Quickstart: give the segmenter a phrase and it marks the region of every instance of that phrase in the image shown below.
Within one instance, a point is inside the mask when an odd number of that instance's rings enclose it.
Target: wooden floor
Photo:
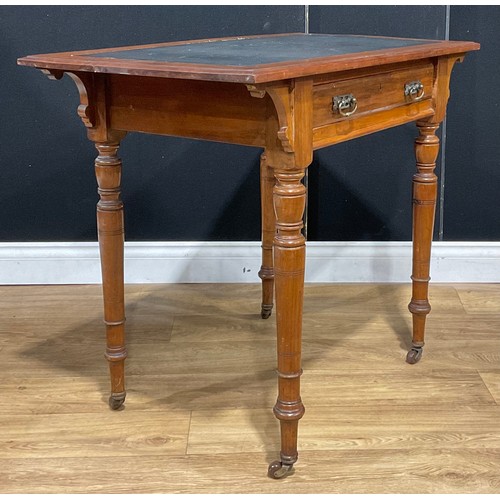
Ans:
[[[422,361],[413,367],[404,362],[410,339],[411,319],[406,307],[411,289],[405,285],[326,285],[306,287],[304,326],[302,391],[306,412],[299,430],[300,455],[295,474],[281,481],[266,478],[267,464],[278,457],[278,424],[271,411],[276,396],[274,320],[259,319],[259,285],[136,285],[126,287],[129,357],[127,361],[128,391],[125,411],[113,412],[107,408],[108,376],[103,351],[100,287],[94,286],[0,287],[0,493],[134,493],[138,492],[181,493],[500,493],[500,285],[432,285],[433,311],[428,320],[427,343]]]

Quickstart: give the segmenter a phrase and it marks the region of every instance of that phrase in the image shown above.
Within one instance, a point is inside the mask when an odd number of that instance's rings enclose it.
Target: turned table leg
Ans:
[[[300,395],[301,357],[301,339],[305,259],[305,239],[302,233],[303,222],[302,218],[305,206],[306,187],[301,183],[305,170],[281,171],[275,168],[274,207],[276,215],[276,232],[274,240],[274,261],[277,328],[278,376],[278,397],[274,409],[275,416],[280,420],[281,434],[281,446],[280,461],[274,462],[269,466],[269,475],[274,478],[280,478],[288,473],[298,458],[297,447],[298,422],[305,412]]]
[[[105,356],[109,363],[111,379],[111,394],[109,400],[110,407],[115,410],[120,408],[123,404],[126,396],[124,378],[124,361],[127,355],[124,330],[125,317],[124,308],[124,237],[123,204],[120,199],[121,161],[117,155],[119,143],[95,143],[99,154],[95,162],[95,169],[100,199],[97,205],[97,220],[102,272],[104,307],[104,321],[106,326],[107,344]]]
[[[413,178],[413,255],[412,280],[412,296],[409,309],[413,316],[413,332],[412,347],[407,355],[406,361],[411,364],[418,362],[422,355],[424,340],[426,316],[430,312],[431,308],[428,298],[428,291],[431,251],[437,193],[437,177],[434,172],[439,149],[439,139],[435,134],[440,124],[423,121],[416,122],[420,132],[415,142],[415,150],[417,165],[417,172]]]
[[[267,163],[267,159],[265,153],[261,154],[260,169],[261,201],[262,235],[262,264],[258,275],[262,281],[262,293],[261,316],[264,319],[269,318],[272,312],[273,306],[274,279],[273,260],[273,241],[276,229],[273,202],[273,189],[275,182],[272,167]]]

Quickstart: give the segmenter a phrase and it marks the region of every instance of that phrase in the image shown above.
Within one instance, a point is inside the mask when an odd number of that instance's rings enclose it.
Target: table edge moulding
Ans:
[[[104,310],[107,344],[106,353],[111,375],[110,408],[119,409],[125,401],[124,362],[126,357],[123,256],[124,228],[120,194],[122,163],[118,155],[119,144],[128,132],[142,132],[261,147],[262,266],[259,275],[262,280],[261,318],[269,318],[276,307],[278,396],[273,410],[281,425],[281,458],[269,465],[268,476],[277,479],[290,474],[298,457],[297,446],[298,422],[305,412],[300,395],[302,318],[305,262],[305,239],[302,233],[307,190],[302,181],[314,150],[409,122],[416,122],[419,134],[415,141],[417,171],[413,177],[413,246],[412,295],[409,308],[413,318],[412,346],[405,359],[412,365],[420,360],[424,344],[425,321],[430,309],[428,290],[431,246],[437,191],[437,177],[434,172],[440,144],[436,132],[445,116],[451,71],[467,52],[480,49],[475,42],[408,39],[354,35],[283,34],[220,38],[36,55],[19,58],[18,64],[38,68],[53,80],[68,74],[75,83],[81,99],[77,111],[98,151],[95,166],[99,197],[97,217],[103,284]]]

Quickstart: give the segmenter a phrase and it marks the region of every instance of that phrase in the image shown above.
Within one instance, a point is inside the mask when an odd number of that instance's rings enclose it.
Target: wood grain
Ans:
[[[4,493],[24,493],[28,492],[47,493],[141,493],[274,493],[279,494],[336,493],[393,494],[408,493],[418,494],[431,493],[441,494],[450,493],[498,493],[500,486],[498,471],[500,467],[500,452],[498,448],[469,449],[445,449],[431,450],[425,449],[397,450],[366,449],[331,451],[304,451],[301,455],[303,465],[298,473],[283,482],[261,479],[269,458],[266,453],[222,454],[210,458],[205,455],[122,457],[117,461],[99,457],[82,462],[82,458],[46,459],[16,459],[0,460],[0,483]],[[235,480],[235,468],[239,474]]]
[[[421,370],[416,374],[412,371],[378,370],[368,373],[362,368],[350,370],[307,370],[302,381],[302,391],[307,402],[321,401],[323,405],[336,406],[354,405],[363,407],[378,404],[393,404],[396,393],[398,405],[435,405],[460,401],[462,405],[494,404],[495,373],[481,371],[481,378],[475,370]],[[274,402],[275,373],[273,369],[254,371],[251,380],[242,373],[211,373],[209,380],[204,374],[134,375],[130,377],[130,394],[126,407],[132,411],[139,410],[143,411],[161,408],[167,413],[171,408],[183,410],[210,409],[214,411],[224,408],[270,408]],[[102,413],[103,393],[107,388],[107,379],[103,376],[45,377],[24,377],[7,376],[1,380],[0,389],[3,396],[0,402],[0,415],[28,412],[32,414],[75,413]],[[424,402],[419,391],[408,390],[414,382],[416,375],[425,397]]]
[[[240,84],[183,80],[133,77],[120,75],[110,75],[109,80],[109,93],[111,116],[110,126],[117,130],[133,130],[143,132],[225,142],[253,146],[264,146],[266,99],[253,99],[245,86]],[[211,127],[206,127],[208,119]]]
[[[371,75],[365,75],[359,78],[350,78],[342,80],[336,75],[332,75],[334,81],[314,85],[314,128],[338,121],[355,119],[364,113],[379,109],[386,109],[406,105],[409,101],[404,92],[405,84],[412,81],[420,80],[424,86],[424,93],[422,99],[431,98],[433,86],[434,67],[432,63],[427,62],[384,73],[378,67],[376,72]],[[353,94],[357,100],[357,112],[350,118],[345,118],[337,113],[332,113],[332,97],[346,94]]]
[[[432,411],[425,407],[403,406],[366,406],[358,408],[348,407],[331,407],[312,406],[301,423],[301,446],[302,450],[383,449],[387,450],[400,449],[459,449],[491,447],[500,449],[500,430],[496,422],[500,417],[500,407],[493,405],[489,407],[442,406],[438,403],[432,406]],[[202,454],[215,455],[221,453],[266,452],[271,453],[279,448],[275,423],[268,411],[260,409],[238,409],[221,411],[215,415],[209,411],[193,411],[187,454]]]
[[[432,115],[434,111],[431,102],[427,100],[407,104],[404,106],[393,108],[376,110],[370,113],[363,114],[356,118],[338,121],[318,127],[313,130],[313,144],[315,149],[317,149],[346,141],[413,121],[427,117]]]
[[[361,286],[354,284],[328,284],[308,285],[305,293],[304,308],[306,313],[311,312],[316,315],[321,312],[330,313],[338,312],[366,313],[367,307],[371,312],[399,314],[407,318],[407,310],[408,298],[411,294],[411,285],[407,284],[396,285],[388,284],[365,284]],[[441,313],[460,314],[464,312],[464,307],[455,288],[449,285],[441,284],[433,284],[430,290],[430,295],[433,301],[438,301],[440,305],[430,314]]]
[[[479,373],[484,383],[495,400],[497,404],[500,404],[500,370],[491,370],[487,371],[480,371]]]
[[[129,385],[125,411],[113,412],[107,406],[108,375],[102,349],[105,342],[99,315],[102,302],[99,286],[0,287],[0,308],[3,320],[0,332],[0,493],[143,493],[260,493],[500,493],[500,433],[498,429],[500,396],[500,342],[495,285],[438,285],[433,288],[433,311],[429,317],[426,355],[417,366],[404,364],[405,344],[411,340],[410,318],[403,308],[409,285],[306,285],[302,393],[307,409],[300,428],[301,451],[296,473],[280,483],[265,478],[266,467],[279,448],[278,422],[269,410],[275,399],[275,360],[273,326],[260,319],[260,285],[219,285],[128,285],[127,302],[136,307],[127,313],[128,324],[146,321],[143,335],[139,330],[129,339]],[[467,313],[460,300],[469,289],[474,299]],[[172,330],[163,335],[160,317],[164,314]],[[246,301],[255,308],[253,312],[240,312]],[[386,306],[392,299],[397,306],[395,310]],[[37,317],[34,329],[28,326]]]
[[[470,313],[498,314],[499,310],[498,305],[500,302],[500,284],[495,284],[483,284],[479,285],[471,284],[458,284],[456,287],[457,292],[462,303],[466,311]]]
[[[0,416],[0,425],[2,429],[0,440],[0,458],[27,458],[108,456],[117,457],[131,455],[179,455],[185,452],[190,419],[190,413],[185,411],[157,412],[148,412],[148,419],[143,418],[142,412],[129,412],[123,411],[114,413],[110,410],[90,415],[85,413],[40,415],[17,415],[14,421],[11,416]]]

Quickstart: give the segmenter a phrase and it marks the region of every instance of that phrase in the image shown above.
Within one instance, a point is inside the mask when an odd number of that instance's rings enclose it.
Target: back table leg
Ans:
[[[273,242],[275,231],[275,220],[273,204],[273,189],[275,181],[273,173],[273,169],[268,163],[265,153],[261,154],[260,171],[261,197],[262,237],[262,263],[259,275],[262,281],[262,294],[261,317],[265,319],[269,318],[272,312],[273,306],[274,284],[273,251]]]

